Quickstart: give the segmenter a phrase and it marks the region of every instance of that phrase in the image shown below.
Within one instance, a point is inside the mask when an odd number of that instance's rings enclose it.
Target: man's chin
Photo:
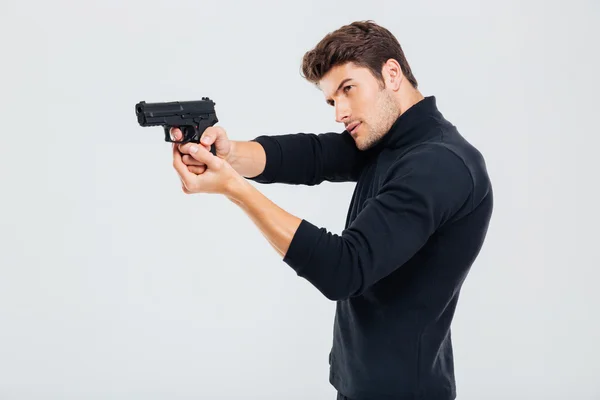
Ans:
[[[353,137],[356,147],[361,151],[365,151],[370,149],[376,145],[380,140],[381,139],[373,140],[369,140],[370,138],[359,135]]]
[[[366,143],[358,138],[355,138],[355,143],[357,148],[361,151],[368,150],[373,145],[369,145],[368,143]]]

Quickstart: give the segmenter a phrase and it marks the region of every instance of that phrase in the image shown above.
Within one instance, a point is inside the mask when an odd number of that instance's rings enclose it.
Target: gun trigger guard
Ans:
[[[177,144],[184,144],[190,142],[199,143],[200,139],[201,133],[198,126],[189,126],[164,126],[165,141],[170,142]],[[170,128],[180,128],[182,132],[183,136],[182,140],[178,141],[172,139],[170,135]],[[213,144],[210,149],[211,153],[216,156],[216,148]]]
[[[165,138],[165,141],[175,143],[182,143],[182,141],[178,141],[172,140],[170,133],[170,129],[173,128],[173,127],[165,125],[166,126],[163,126]]]

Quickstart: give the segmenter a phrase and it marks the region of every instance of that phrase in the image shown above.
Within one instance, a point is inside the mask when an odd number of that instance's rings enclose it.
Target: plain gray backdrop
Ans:
[[[391,30],[399,40],[425,96],[436,95],[441,112],[484,154],[497,198],[487,240],[464,286],[453,325],[458,400],[600,399],[600,367],[598,189],[599,1],[404,2],[392,1],[115,1],[4,1],[0,4],[1,84],[0,400],[67,399],[334,399],[335,392],[328,382],[328,361],[335,305],[285,265],[245,214],[222,195],[185,195],[172,165],[171,148],[164,140],[162,128],[139,128],[133,111],[136,102],[214,99],[220,123],[233,140],[249,140],[261,134],[343,131],[320,92],[300,77],[301,57],[327,33],[353,21],[371,19]],[[341,234],[354,184],[326,183],[315,187],[256,184],[263,193],[288,212]]]

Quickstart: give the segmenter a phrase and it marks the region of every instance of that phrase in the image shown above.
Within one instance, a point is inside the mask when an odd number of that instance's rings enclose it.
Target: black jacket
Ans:
[[[254,139],[265,148],[266,166],[262,174],[251,179],[261,183],[318,184],[324,181],[357,181],[344,231],[336,235],[303,219],[283,260],[331,300],[337,301],[333,345],[330,355],[330,381],[337,390],[350,398],[363,399],[454,399],[456,395],[450,328],[462,283],[481,249],[492,213],[493,203],[492,189],[483,157],[437,109],[435,97],[431,96],[417,103],[400,116],[389,131],[376,146],[366,151],[359,151],[348,132],[316,134],[303,133],[274,136],[260,136]]]

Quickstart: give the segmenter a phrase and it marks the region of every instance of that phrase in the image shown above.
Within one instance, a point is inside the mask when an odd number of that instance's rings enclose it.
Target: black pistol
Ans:
[[[215,110],[215,103],[207,97],[203,97],[202,100],[194,101],[179,101],[155,103],[149,103],[142,101],[135,105],[135,110],[138,122],[142,127],[157,126],[163,126],[165,137],[165,141],[176,143],[186,143],[190,142],[199,143],[201,137],[204,131],[209,127],[215,125],[218,121]],[[182,140],[176,141],[171,139],[170,130],[172,127],[180,128],[182,132],[183,136]],[[213,155],[216,155],[216,150],[214,144],[210,150]]]

